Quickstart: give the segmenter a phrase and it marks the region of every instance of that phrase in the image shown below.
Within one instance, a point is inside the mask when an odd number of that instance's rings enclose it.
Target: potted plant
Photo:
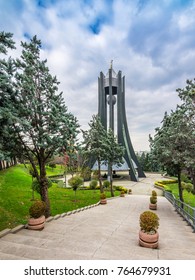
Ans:
[[[120,193],[121,198],[122,197],[125,197],[125,191],[123,189]]]
[[[158,246],[159,235],[157,230],[159,226],[159,218],[157,214],[151,211],[144,211],[140,216],[140,222],[139,241],[139,245],[144,247],[151,248],[157,248]]]
[[[100,204],[107,204],[106,194],[105,193],[101,193],[100,196]]]
[[[30,219],[29,217],[28,224],[28,229],[39,230],[44,228],[45,224],[45,214],[46,206],[45,202],[44,202],[40,200],[36,200],[31,206],[29,209]]]
[[[156,210],[157,208],[157,194],[155,190],[152,191],[152,196],[150,198],[149,209],[152,210]]]
[[[152,210],[156,210],[157,208],[157,198],[153,196],[150,197],[149,209]]]
[[[132,189],[129,189],[128,192],[128,194],[132,194]]]

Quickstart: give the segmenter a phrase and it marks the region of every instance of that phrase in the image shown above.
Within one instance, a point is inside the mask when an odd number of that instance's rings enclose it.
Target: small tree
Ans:
[[[76,201],[76,193],[77,189],[81,186],[83,182],[83,178],[82,178],[78,176],[74,176],[68,180],[69,185],[72,187],[75,193],[75,203]]]
[[[114,196],[113,185],[113,174],[112,176],[113,170],[113,165],[115,165],[115,164],[119,166],[123,163],[124,149],[121,145],[117,143],[117,140],[112,130],[110,128],[107,134],[107,146],[105,159],[108,164],[110,180],[111,197],[112,196]]]
[[[90,127],[88,131],[83,131],[83,139],[84,149],[83,153],[88,155],[88,156],[93,158],[97,160],[98,166],[98,178],[100,187],[100,191],[102,194],[103,190],[101,175],[101,163],[106,157],[106,151],[108,148],[107,133],[102,124],[100,119],[97,115],[93,115],[91,120],[89,124],[89,128]]]

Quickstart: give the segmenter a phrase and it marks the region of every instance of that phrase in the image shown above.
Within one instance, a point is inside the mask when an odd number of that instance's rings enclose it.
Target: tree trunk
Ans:
[[[40,170],[40,181],[39,179],[40,187],[41,198],[46,204],[46,210],[45,214],[46,218],[50,216],[51,215],[50,210],[50,203],[48,195],[48,181],[46,176],[46,172],[45,163],[43,159],[41,159],[39,164]]]
[[[179,197],[182,202],[184,202],[183,197],[183,193],[181,183],[181,170],[180,166],[177,167],[178,179],[178,185],[179,193]],[[182,203],[182,207],[183,209],[183,205]]]
[[[112,164],[113,163],[109,164],[109,168],[110,178],[110,184],[111,196],[114,197],[113,184],[113,173],[112,175],[113,171],[112,168]]]
[[[98,160],[98,177],[100,188],[100,192],[103,193],[103,189],[101,177],[101,163],[99,159]]]

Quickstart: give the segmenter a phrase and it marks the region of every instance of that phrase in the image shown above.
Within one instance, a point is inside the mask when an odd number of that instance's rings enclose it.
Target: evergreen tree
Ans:
[[[181,89],[177,89],[178,94],[182,101],[183,102],[181,107],[183,111],[183,125],[186,129],[182,131],[186,135],[185,142],[185,146],[186,148],[184,158],[184,163],[192,179],[194,191],[195,194],[195,79],[193,80],[187,80],[186,82],[187,84],[185,88]]]
[[[83,140],[84,148],[84,154],[86,154],[90,157],[93,157],[96,161],[97,159],[98,167],[98,177],[100,188],[100,192],[103,192],[103,189],[101,175],[101,162],[105,160],[106,158],[106,150],[108,149],[107,138],[107,133],[102,124],[100,119],[97,115],[93,115],[91,120],[89,124],[89,130],[87,131],[83,131],[83,136],[84,142]]]
[[[6,59],[7,52],[9,49],[13,49],[15,48],[14,44],[15,44],[12,38],[13,35],[10,33],[0,32],[0,56],[1,54],[0,61],[0,160],[10,160],[13,155],[10,150],[7,153],[3,150],[4,134],[8,134],[5,128],[9,121],[9,118],[10,112],[7,108],[7,104],[9,103],[10,99],[14,102],[13,80],[13,77],[15,69],[13,62],[14,61],[10,58]]]
[[[124,149],[120,144],[119,145],[116,138],[114,135],[113,131],[110,129],[109,128],[107,135],[107,146],[105,158],[105,161],[108,165],[110,178],[111,196],[114,196],[113,185],[113,177],[112,179],[113,168],[112,166],[116,164],[116,165],[120,166],[123,163]]]
[[[15,76],[15,97],[14,104],[10,101],[7,107],[11,113],[9,121],[9,126],[7,126],[7,131],[12,137],[8,145],[4,144],[4,148],[8,150],[11,147],[18,155],[21,154],[25,159],[29,160],[31,164],[40,187],[41,198],[47,204],[46,214],[47,218],[50,214],[50,206],[48,194],[48,180],[46,174],[46,162],[56,153],[57,155],[60,151],[68,149],[69,145],[73,144],[77,134],[78,123],[74,116],[68,112],[63,99],[62,93],[58,93],[58,82],[56,78],[51,75],[46,64],[47,60],[42,61],[40,57],[41,41],[34,36],[29,43],[21,42],[23,48],[21,58],[16,60],[15,64],[18,70]],[[36,164],[38,162],[38,168]]]

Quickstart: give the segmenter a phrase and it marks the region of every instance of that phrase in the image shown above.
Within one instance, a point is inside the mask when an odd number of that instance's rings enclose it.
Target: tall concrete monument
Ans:
[[[112,61],[110,67],[106,76],[100,71],[100,77],[98,77],[98,114],[105,129],[111,128],[114,132],[115,122],[114,118],[116,115],[116,122],[118,143],[124,146],[125,150],[124,160],[129,169],[130,179],[137,182],[139,177],[145,177],[144,173],[137,158],[132,145],[128,129],[125,107],[125,76],[122,77],[122,72],[120,71],[117,73],[113,70]],[[117,104],[117,112],[115,115],[114,108],[115,104]]]

